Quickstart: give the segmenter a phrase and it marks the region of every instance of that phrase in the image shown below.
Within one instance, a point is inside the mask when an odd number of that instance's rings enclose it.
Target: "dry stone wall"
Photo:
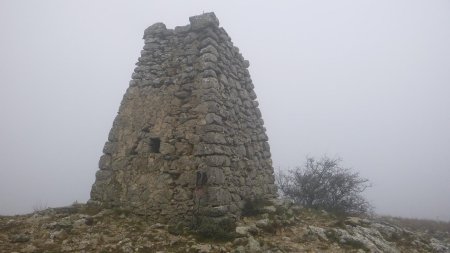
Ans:
[[[198,214],[213,217],[231,215],[239,215],[246,200],[257,198],[273,198],[276,194],[271,157],[268,141],[248,69],[249,64],[239,52],[224,29],[219,27],[219,22],[213,12],[191,17],[189,25],[167,29],[163,23],[157,23],[147,28],[144,33],[145,44],[138,61],[128,88],[124,96],[99,162],[99,169],[96,174],[96,180],[91,191],[91,201],[110,207],[116,206],[130,208],[133,212],[146,215],[160,222],[170,222],[188,220]]]

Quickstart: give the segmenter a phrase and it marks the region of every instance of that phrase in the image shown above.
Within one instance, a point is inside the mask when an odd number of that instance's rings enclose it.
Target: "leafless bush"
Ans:
[[[35,203],[32,208],[33,208],[33,212],[40,212],[45,210],[49,208],[46,202],[38,201],[40,202]]]
[[[368,179],[361,178],[357,172],[353,172],[348,168],[340,166],[341,159],[332,159],[325,156],[319,160],[312,158],[308,158],[304,166],[291,170],[286,173],[278,172],[277,179],[278,186],[282,194],[286,197],[291,199],[296,203],[311,208],[323,209],[329,211],[339,214],[366,214],[371,208],[370,204],[361,194],[366,188],[370,186]]]

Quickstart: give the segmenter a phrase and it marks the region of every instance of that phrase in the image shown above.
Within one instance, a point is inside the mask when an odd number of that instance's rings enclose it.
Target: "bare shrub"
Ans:
[[[45,202],[40,201],[36,203],[35,203],[32,208],[33,208],[33,212],[40,212],[45,210],[49,208],[48,204]]]
[[[352,172],[350,168],[345,168],[340,165],[341,159],[332,159],[325,156],[318,160],[311,158],[307,158],[305,165],[289,171],[286,173],[279,171],[276,180],[281,193],[286,197],[292,199],[295,203],[310,208],[322,209],[339,214],[366,214],[371,208],[370,204],[361,194],[366,188],[370,186],[368,179],[361,178],[357,172]]]

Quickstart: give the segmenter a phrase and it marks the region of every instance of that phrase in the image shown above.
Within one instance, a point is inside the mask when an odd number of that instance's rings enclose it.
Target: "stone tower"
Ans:
[[[245,201],[257,198],[268,199],[276,196],[270,150],[252,81],[248,70],[249,62],[244,59],[223,28],[219,28],[219,22],[213,12],[191,17],[189,25],[167,29],[163,23],[157,23],[147,28],[144,33],[145,44],[138,61],[103,150],[104,154],[100,160],[95,182],[91,191],[91,202],[96,202],[108,207],[119,207],[130,208],[133,212],[146,215],[160,222],[176,222],[190,219],[195,215],[217,217],[229,215],[239,215]]]

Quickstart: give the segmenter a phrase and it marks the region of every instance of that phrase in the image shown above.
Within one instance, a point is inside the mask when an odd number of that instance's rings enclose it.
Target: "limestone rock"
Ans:
[[[240,226],[236,227],[236,230],[235,230],[237,234],[244,235],[248,235],[249,233],[250,227],[248,226]]]
[[[207,244],[198,244],[191,246],[191,250],[192,249],[195,251],[193,252],[202,253],[207,253],[211,252],[212,248],[211,245]]]
[[[189,18],[192,31],[193,30],[197,30],[208,27],[209,26],[214,26],[218,27],[219,25],[219,21],[213,12],[209,13],[205,13],[201,15],[195,16]]]
[[[257,253],[262,252],[260,244],[257,240],[253,239],[255,238],[251,236],[248,239],[247,252],[252,253]]]
[[[325,229],[319,227],[313,226],[308,226],[308,228],[311,234],[318,236],[321,240],[328,241],[328,239],[325,233],[326,232]]]
[[[448,245],[446,245],[438,240],[434,238],[431,238],[430,241],[430,245],[433,251],[434,252],[441,253],[450,252],[450,249]]]
[[[144,38],[148,38],[147,37],[152,35],[161,33],[167,30],[165,24],[161,23],[155,23],[146,29],[144,33]]]
[[[212,253],[235,252],[328,252],[333,253],[356,252],[432,252],[445,253],[449,252],[450,238],[445,231],[430,233],[409,230],[383,221],[368,219],[362,224],[348,224],[336,223],[336,217],[331,214],[323,214],[315,210],[301,209],[295,214],[294,223],[287,224],[282,221],[290,218],[283,215],[290,213],[291,207],[284,211],[279,211],[275,214],[263,214],[239,219],[236,226],[229,231],[232,236],[213,242],[209,242],[184,229],[189,223],[170,221],[168,225],[156,222],[150,216],[138,215],[123,209],[102,209],[97,206],[78,204],[76,208],[53,208],[27,215],[0,216],[0,252],[195,252],[208,252]],[[218,220],[221,226],[216,229],[231,225],[221,217],[206,217],[211,220]],[[256,224],[272,224],[278,226],[274,229],[257,229]],[[214,223],[206,223],[205,232],[210,232]],[[91,218],[96,222],[89,226],[82,223]],[[222,205],[216,208],[222,212],[228,211]]]
[[[31,239],[29,235],[23,234],[13,234],[15,235],[11,235],[10,240],[11,242],[16,243],[22,243],[27,242]]]

